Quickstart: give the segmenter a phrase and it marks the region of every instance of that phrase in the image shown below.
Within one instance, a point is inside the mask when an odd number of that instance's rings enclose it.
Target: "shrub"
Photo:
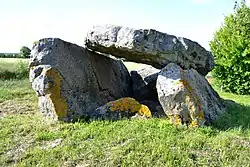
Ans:
[[[224,23],[220,29],[216,32],[214,38],[210,43],[211,50],[214,56],[215,60],[215,70],[214,68],[213,73],[219,85],[225,90],[233,93],[240,94],[250,94],[250,8],[245,5],[243,0],[242,3],[236,6],[234,12],[225,18]]]
[[[28,78],[29,72],[28,64],[23,62],[24,61],[19,61],[15,66],[15,71],[10,71],[6,69],[0,69],[0,79],[6,80],[11,79],[19,79]]]
[[[29,74],[29,71],[28,64],[23,62],[24,61],[19,61],[16,66],[16,71],[17,69],[16,76],[17,79],[28,78]]]
[[[0,53],[0,58],[5,58],[6,57],[4,53]]]

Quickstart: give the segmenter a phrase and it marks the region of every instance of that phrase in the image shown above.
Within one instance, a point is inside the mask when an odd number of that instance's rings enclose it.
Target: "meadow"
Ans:
[[[30,84],[27,75],[22,75],[18,78],[13,76],[7,77],[8,72],[19,75],[20,71],[27,72],[27,66],[28,60],[22,59],[0,59],[0,76],[5,76],[0,79],[0,166],[94,166],[185,166],[250,166],[250,96],[237,95],[220,91],[214,84],[213,86],[224,99],[232,100],[236,102],[227,101],[227,112],[220,119],[213,123],[213,125],[199,128],[189,128],[171,125],[168,119],[164,119],[154,118],[146,120],[139,120],[99,121],[85,122],[80,120],[74,123],[55,122],[50,120],[43,119],[39,113],[37,107],[37,97]],[[129,69],[140,67],[134,64],[126,63]]]

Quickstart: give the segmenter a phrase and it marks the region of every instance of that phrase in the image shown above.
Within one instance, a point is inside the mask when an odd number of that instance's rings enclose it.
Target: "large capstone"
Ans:
[[[120,58],[124,58],[130,61],[147,64],[151,65],[157,68],[163,68],[168,64],[172,62],[177,64],[185,69],[196,69],[200,74],[205,75],[214,68],[214,60],[212,54],[209,52],[196,42],[192,41],[188,39],[171,35],[164,33],[151,29],[135,29],[126,27],[110,25],[105,25],[103,26],[95,26],[88,32],[85,44],[89,49],[100,52],[113,55]]]
[[[57,38],[48,38],[46,39],[42,39],[35,43],[31,52],[30,65],[30,80],[32,83],[32,87],[36,92],[39,98],[39,109],[43,115],[66,121],[77,119],[81,117],[91,117],[92,115],[96,116],[95,109],[109,102],[124,97],[132,96],[132,82],[129,73],[123,63],[120,61],[109,58],[90,51],[82,47],[64,41]]]
[[[217,119],[225,110],[225,106],[223,101],[216,92],[210,85],[207,81],[204,76],[200,75],[196,70],[192,69],[188,70],[184,70],[179,66],[173,63],[171,63],[164,67],[161,71],[158,76],[156,86],[159,100],[165,112],[174,124],[185,124],[191,126],[201,126],[205,123],[210,124],[212,121]]]

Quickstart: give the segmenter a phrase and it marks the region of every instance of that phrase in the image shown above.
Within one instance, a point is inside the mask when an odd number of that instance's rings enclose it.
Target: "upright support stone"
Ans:
[[[39,98],[39,109],[43,115],[57,119],[68,121],[80,118],[81,117],[90,117],[94,114],[96,117],[95,109],[105,104],[110,101],[125,97],[132,96],[132,82],[129,73],[124,65],[121,61],[115,60],[90,51],[82,47],[64,41],[57,38],[48,38],[46,39],[42,39],[35,43],[31,52],[30,65],[30,80],[32,83],[32,87],[36,92]]]
[[[173,62],[164,67],[161,71],[158,76],[156,85],[157,89],[158,95],[159,100],[165,112],[174,124],[186,124],[190,126],[201,126],[205,123],[209,124],[212,121],[217,119],[225,110],[225,106],[222,100],[214,89],[210,85],[207,81],[204,76],[200,75],[196,70],[192,69],[188,70],[184,70]]]

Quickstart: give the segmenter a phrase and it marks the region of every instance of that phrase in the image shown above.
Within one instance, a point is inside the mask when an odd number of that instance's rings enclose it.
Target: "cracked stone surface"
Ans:
[[[221,114],[225,112],[225,105],[223,99],[220,98],[217,92],[213,89],[204,76],[200,75],[196,70],[192,69],[188,70],[184,70],[179,66],[173,63],[171,63],[164,67],[158,75],[156,86],[159,100],[162,106],[164,111],[168,116],[174,124],[184,124],[192,126],[201,126],[205,124],[203,123],[210,124],[212,120],[216,120]]]
[[[96,108],[107,103],[107,102],[132,95],[132,82],[129,73],[124,65],[121,61],[112,59],[90,51],[84,48],[57,38],[45,38],[47,39],[42,39],[35,43],[31,51],[30,66],[30,81],[39,99],[39,109],[43,115],[57,119],[68,121],[76,119],[80,117],[91,117]]]
[[[160,69],[164,67],[170,63],[175,63],[185,69],[196,69],[200,74],[205,75],[214,68],[214,60],[212,54],[196,42],[186,38],[181,37],[177,37],[169,34],[160,32],[153,29],[137,29],[126,27],[111,25],[98,25],[91,28],[88,32],[85,43],[86,47],[92,50],[112,55],[120,58],[124,58],[130,61],[141,63],[148,64]]]

